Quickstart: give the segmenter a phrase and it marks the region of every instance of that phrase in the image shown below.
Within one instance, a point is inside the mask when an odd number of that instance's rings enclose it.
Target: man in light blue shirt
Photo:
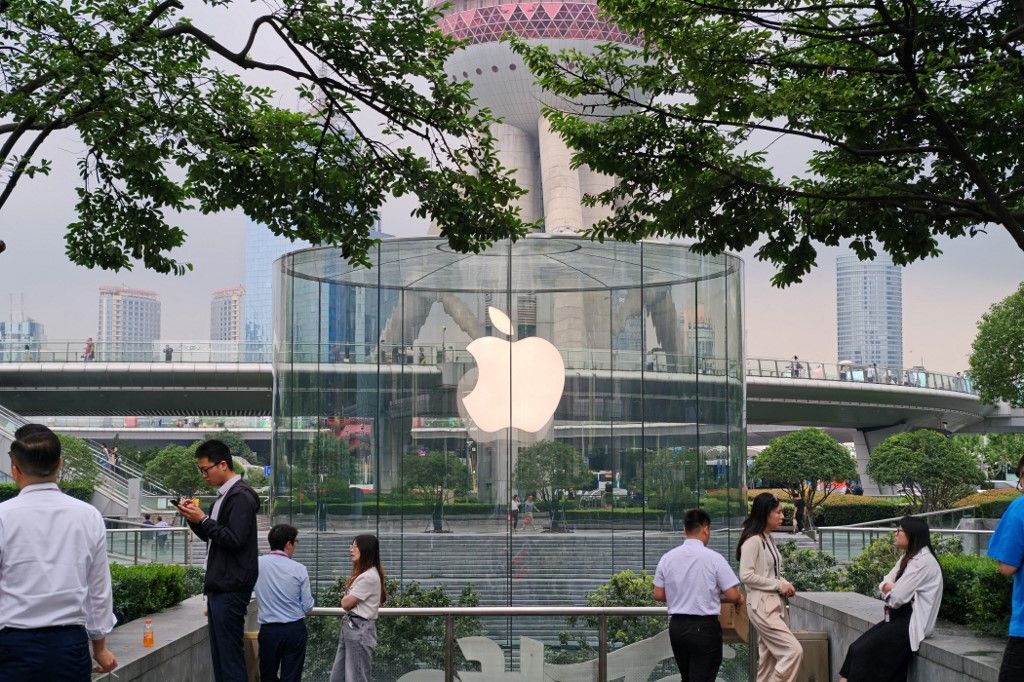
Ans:
[[[1002,516],[989,543],[987,555],[998,562],[1000,572],[1005,576],[1014,578],[1009,636],[1001,666],[999,682],[1010,682],[1024,679],[1024,569],[1024,528],[1024,497],[1020,497],[1010,504]],[[1019,479],[1024,473],[1024,456],[1019,460],[1017,472]]]
[[[307,633],[304,617],[314,606],[307,569],[292,559],[297,541],[297,528],[287,524],[278,524],[267,533],[271,552],[259,558],[259,575],[255,587],[255,595],[258,603],[260,630],[258,636],[261,679],[268,682],[300,682],[307,644]]]
[[[707,547],[711,532],[711,519],[704,510],[696,509],[687,512],[684,521],[686,539],[683,544],[667,552],[658,563],[654,578],[654,600],[667,602],[670,616],[669,634],[673,653],[683,682],[715,682],[722,660],[722,632],[719,620],[720,604],[722,600],[741,606],[745,599],[738,589],[739,580],[722,555]]]

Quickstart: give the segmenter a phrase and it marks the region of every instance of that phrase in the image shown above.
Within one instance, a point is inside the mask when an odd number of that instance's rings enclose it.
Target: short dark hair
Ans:
[[[1024,456],[1023,454],[1019,461],[1017,467],[1017,474],[1019,478],[1023,469],[1024,471]]]
[[[12,463],[29,476],[41,478],[49,477],[55,473],[59,466],[61,454],[61,444],[58,438],[49,428],[39,425],[27,425],[18,430],[20,431],[30,426],[39,427],[29,431],[21,437],[12,442],[10,452]]]
[[[295,527],[288,524],[278,524],[271,528],[267,536],[270,549],[279,551],[283,550],[288,542],[294,542],[297,537],[298,531]]]
[[[233,469],[233,463],[230,451],[227,445],[221,441],[216,439],[210,439],[200,444],[197,448],[195,454],[196,458],[206,458],[211,464],[215,465],[221,462],[226,462],[229,469]]]
[[[14,433],[15,439],[20,440],[33,433],[41,433],[50,432],[50,429],[44,425],[33,423],[25,424],[18,428]]]
[[[710,526],[711,519],[707,512],[701,509],[692,509],[687,512],[684,518],[684,528],[687,533],[692,533],[698,530],[704,526]]]

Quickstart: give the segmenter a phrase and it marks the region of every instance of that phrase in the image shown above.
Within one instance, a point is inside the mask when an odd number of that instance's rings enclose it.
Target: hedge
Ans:
[[[62,491],[71,496],[84,501],[90,502],[95,491],[95,486],[89,482],[83,481],[72,480],[60,482],[59,486]],[[15,483],[9,482],[0,483],[0,502],[16,497],[19,492],[19,488]]]
[[[989,558],[970,555],[940,554],[938,558],[943,573],[944,591],[940,611],[941,618],[957,623],[968,625],[982,633],[997,636],[1006,636],[1012,605],[1012,583],[999,573],[997,562]]]
[[[111,564],[114,612],[120,625],[177,604],[189,596],[186,586],[186,570],[181,565],[149,564],[130,566]]]
[[[901,516],[909,510],[907,504],[901,500],[852,495],[834,492],[814,509],[814,523],[816,527],[848,525]],[[747,496],[749,501],[762,492],[772,492],[782,501],[785,514],[785,525],[791,524],[792,505],[789,493],[781,489],[750,489]],[[816,493],[816,499],[820,500],[822,493]]]
[[[992,519],[1001,518],[1007,507],[1022,494],[1018,491],[1013,489],[995,489],[971,494],[958,500],[954,503],[954,507],[975,506],[975,516],[979,518],[988,518]]]

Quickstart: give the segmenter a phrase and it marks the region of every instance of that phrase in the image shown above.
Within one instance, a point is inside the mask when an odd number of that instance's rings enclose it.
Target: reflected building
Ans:
[[[877,364],[879,368],[891,369],[897,372],[903,368],[902,312],[902,269],[894,264],[887,254],[879,254],[873,261],[862,261],[855,255],[838,256],[836,276],[837,338],[838,362],[849,361],[861,365]]]

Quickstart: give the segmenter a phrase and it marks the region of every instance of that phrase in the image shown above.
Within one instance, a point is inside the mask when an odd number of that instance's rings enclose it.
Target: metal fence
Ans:
[[[193,535],[189,528],[180,526],[162,527],[147,526],[130,522],[107,519],[106,541],[108,556],[112,562],[133,565],[146,563],[185,564],[190,563],[190,546]]]

